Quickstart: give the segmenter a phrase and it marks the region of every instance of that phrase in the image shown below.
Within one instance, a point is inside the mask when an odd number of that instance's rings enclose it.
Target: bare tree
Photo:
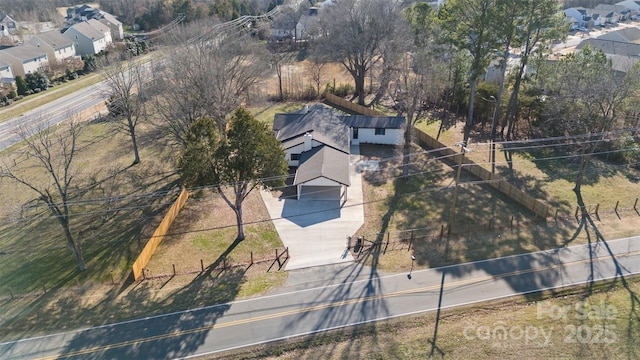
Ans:
[[[164,84],[163,90],[156,97],[155,106],[156,110],[176,141],[184,146],[187,132],[191,123],[200,117],[208,117],[214,120],[223,134],[227,124],[227,116],[247,99],[246,93],[259,82],[268,71],[269,63],[263,47],[256,43],[249,34],[232,30],[232,33],[209,33],[205,39],[193,36],[195,32],[186,32],[186,41],[182,40],[182,45],[176,44],[161,62],[155,63],[165,68],[161,71],[152,71],[156,79],[155,84]],[[201,27],[196,29],[200,33]]]
[[[305,63],[305,74],[308,79],[313,83],[315,91],[316,91],[316,96],[319,96],[321,93],[321,86],[323,78],[323,70],[327,63],[315,59]]]
[[[138,164],[140,160],[136,131],[139,120],[145,117],[145,101],[146,103],[145,89],[148,69],[149,65],[143,63],[136,59],[131,59],[124,61],[115,61],[109,66],[104,68],[102,73],[109,90],[109,96],[107,102],[107,106],[111,115],[117,119],[122,119],[125,121],[116,121],[117,129],[124,132],[130,136],[134,155],[134,159],[133,164]]]
[[[331,55],[333,59],[340,62],[354,79],[355,87],[354,97],[358,97],[358,104],[365,105],[365,80],[370,71],[377,65],[381,65],[381,75],[380,88],[386,89],[393,61],[402,51],[397,50],[398,40],[406,37],[406,23],[399,1],[379,0],[341,0],[331,5],[325,6],[320,15],[320,25],[324,35],[318,38],[318,50]]]
[[[15,133],[25,142],[21,157],[28,159],[23,162],[14,163],[14,166],[7,165],[7,161],[3,161],[3,165],[0,170],[0,179],[10,179],[29,188],[38,195],[38,200],[43,202],[61,226],[63,230],[67,244],[77,263],[79,271],[83,271],[87,269],[82,253],[81,240],[79,236],[74,237],[70,223],[71,217],[69,205],[71,186],[75,178],[75,170],[73,166],[73,161],[77,151],[77,143],[82,127],[73,115],[63,126],[50,128],[45,121],[43,126],[35,129],[29,128],[25,125],[18,128]],[[25,171],[28,166],[30,171],[28,175]],[[38,171],[37,175],[33,176],[33,171]]]

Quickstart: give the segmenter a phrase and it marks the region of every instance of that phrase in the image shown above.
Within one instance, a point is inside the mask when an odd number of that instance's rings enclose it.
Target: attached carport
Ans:
[[[300,161],[300,165],[297,169],[294,184],[297,189],[297,200],[342,200],[347,201],[347,188],[350,184],[349,171],[349,154],[337,150],[327,146],[320,146],[301,154]]]

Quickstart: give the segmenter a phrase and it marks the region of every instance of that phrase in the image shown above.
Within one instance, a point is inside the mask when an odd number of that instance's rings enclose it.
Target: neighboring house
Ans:
[[[604,40],[609,40],[619,42],[623,42],[639,44],[640,42],[640,29],[635,27],[627,27],[622,29],[614,31],[609,32],[597,37],[597,39]]]
[[[636,0],[625,0],[614,4],[619,6],[623,6],[629,9],[630,11],[630,15],[637,15],[640,11],[640,1]]]
[[[82,5],[83,6],[73,7],[67,8],[67,12],[66,21],[68,25],[71,25],[92,19],[100,15],[100,10],[92,7],[86,4]]]
[[[610,10],[606,10],[590,9],[589,12],[593,17],[595,22],[599,22],[594,25],[606,25],[608,24],[615,25],[619,22],[619,17],[616,12]]]
[[[296,27],[295,14],[292,12],[288,12],[280,15],[273,20],[271,24],[271,28],[270,35],[272,39],[276,40],[289,39],[295,36]]]
[[[105,25],[110,28],[112,40],[122,41],[124,38],[123,24],[113,15],[105,12],[104,11],[100,11],[102,18],[96,19]]]
[[[77,58],[74,41],[63,35],[56,30],[46,32],[35,35],[26,43],[42,49],[48,54],[50,66],[53,67],[64,64],[66,60]]]
[[[574,30],[583,28],[585,29],[589,29],[595,26],[594,20],[590,14],[589,14],[587,9],[578,7],[570,8],[564,10],[564,12],[568,22],[572,23],[571,28]]]
[[[587,45],[591,48],[597,50],[602,50],[612,63],[612,68],[617,71],[626,72],[635,64],[640,60],[640,44],[635,44],[631,43],[599,39],[585,39],[576,47],[576,51],[579,51]]]
[[[124,39],[123,24],[113,15],[104,11],[94,8],[85,4],[78,7],[72,7],[67,9],[66,23],[69,27],[75,24],[91,20],[96,20],[109,27],[112,39],[120,41]]]
[[[14,76],[24,76],[29,73],[33,73],[49,68],[48,57],[45,51],[32,45],[26,44],[24,45],[16,46],[0,50],[0,63],[6,63],[10,64]]]
[[[90,20],[75,24],[68,28],[63,34],[66,37],[72,40],[75,45],[77,54],[84,56],[97,54],[107,49],[108,46],[112,43],[110,29],[96,20],[92,19]]]
[[[593,9],[598,10],[607,11],[611,11],[615,12],[618,17],[618,21],[622,21],[621,22],[629,20],[631,14],[631,10],[628,7],[621,5],[599,4]]]
[[[350,184],[349,171],[351,145],[363,143],[401,145],[404,140],[404,132],[406,121],[404,117],[382,116],[346,115],[320,104],[317,104],[292,113],[275,115],[273,127],[276,138],[281,141],[289,166],[297,167],[293,184],[297,187],[297,198],[330,199],[347,199],[347,188]]]
[[[14,79],[14,75],[10,63],[6,62],[0,60],[0,85],[4,91],[2,92],[7,92],[12,90],[15,82]]]
[[[311,40],[315,38],[319,35],[319,31],[320,21],[318,17],[318,13],[319,9],[315,7],[311,7],[308,14],[302,15],[295,26],[295,36],[296,40]]]
[[[1,30],[3,36],[7,36],[14,35],[17,33],[18,27],[18,23],[12,18],[8,15],[5,15],[0,22],[0,32]]]

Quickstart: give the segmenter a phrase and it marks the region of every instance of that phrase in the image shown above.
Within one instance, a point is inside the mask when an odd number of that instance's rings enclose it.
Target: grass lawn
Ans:
[[[61,227],[36,200],[34,191],[8,180],[0,181],[0,201],[10,205],[0,208],[0,304],[0,340],[12,339],[117,321],[228,301],[264,292],[283,283],[287,275],[261,260],[274,257],[276,248],[283,250],[279,237],[268,218],[267,210],[256,192],[245,201],[246,240],[231,248],[236,234],[234,214],[216,194],[206,191],[194,194],[172,227],[173,235],[166,237],[148,267],[148,273],[153,279],[137,284],[126,283],[132,264],[166,211],[180,191],[179,181],[174,169],[175,153],[157,128],[141,125],[139,131],[141,163],[131,167],[133,156],[128,135],[117,133],[109,122],[93,122],[85,128],[79,142],[79,150],[74,161],[77,180],[71,193],[73,202],[71,224],[74,235],[82,237],[84,257],[89,269],[78,274],[75,261],[66,246]],[[11,165],[14,158],[28,177],[48,181],[35,167],[26,166],[34,162],[19,155],[19,146],[14,146],[12,153],[6,153],[5,162]],[[218,260],[230,248],[226,264],[235,265],[223,270],[209,269],[202,274],[172,276],[174,263],[179,275],[200,269],[201,258],[205,268]],[[256,264],[249,266],[252,251]],[[81,200],[104,199],[96,202]]]

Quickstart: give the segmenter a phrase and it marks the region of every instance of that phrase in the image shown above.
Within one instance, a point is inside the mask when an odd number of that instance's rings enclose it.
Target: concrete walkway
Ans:
[[[347,250],[347,236],[352,236],[364,223],[363,199],[361,174],[357,169],[357,165],[360,160],[359,146],[351,146],[350,166],[349,168],[351,185],[347,191],[347,202],[341,205],[338,201],[281,199],[275,197],[269,192],[261,191],[262,197],[270,215],[284,245],[289,248],[290,259],[286,265],[287,270],[354,261],[351,255]]]

